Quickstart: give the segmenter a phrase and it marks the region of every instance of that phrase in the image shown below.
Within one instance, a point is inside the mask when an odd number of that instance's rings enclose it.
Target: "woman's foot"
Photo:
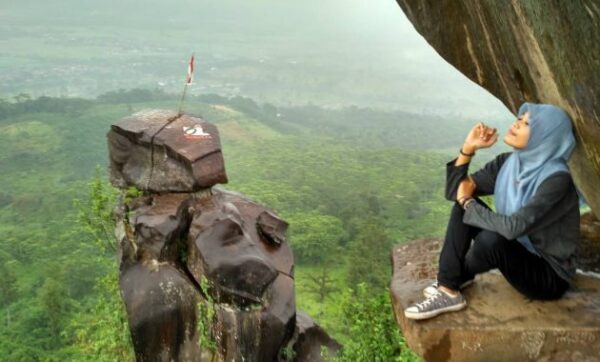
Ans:
[[[431,284],[425,288],[424,287],[423,293],[426,298],[428,298],[434,294],[438,292],[439,284],[437,280]],[[461,284],[459,288],[461,291],[474,283],[474,279],[470,279]]]
[[[438,289],[436,293],[432,295],[420,303],[417,303],[405,309],[404,312],[405,316],[410,319],[424,319],[431,318],[440,314],[447,312],[460,310],[466,307],[467,305],[466,301],[460,292],[456,291],[455,297],[440,289]]]

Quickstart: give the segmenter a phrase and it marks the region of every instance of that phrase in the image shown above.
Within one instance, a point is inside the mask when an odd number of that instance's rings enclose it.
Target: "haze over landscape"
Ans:
[[[197,58],[196,83],[190,92],[248,96],[258,101],[287,106],[310,103],[330,107],[353,105],[382,109],[483,118],[501,118],[510,116],[502,104],[449,65],[418,34],[393,0],[307,1],[300,2],[273,0],[245,1],[223,0],[188,1],[184,0],[162,1],[119,1],[69,0],[54,2],[28,0],[16,2],[5,0],[0,15],[0,45],[3,49],[0,61],[0,95],[5,97],[23,92],[34,95],[93,97],[118,88],[159,88],[169,92],[180,92],[188,58],[193,51]]]
[[[294,251],[296,303],[346,347],[343,361],[356,361],[359,354],[377,345],[380,360],[410,360],[392,316],[389,300],[389,250],[395,245],[419,238],[442,236],[450,204],[443,198],[445,163],[455,156],[469,128],[480,120],[506,131],[514,116],[496,99],[445,62],[414,29],[394,0],[177,0],[167,1],[97,0],[0,0],[0,261],[0,356],[12,361],[51,360],[132,360],[132,347],[119,289],[112,214],[117,192],[108,185],[106,134],[111,125],[139,110],[151,108],[176,109],[186,75],[188,58],[196,53],[195,83],[189,87],[185,111],[204,117],[219,128],[229,183],[225,186],[273,209],[290,224],[288,239]],[[480,152],[473,163],[478,166],[507,147],[499,143],[493,150]]]

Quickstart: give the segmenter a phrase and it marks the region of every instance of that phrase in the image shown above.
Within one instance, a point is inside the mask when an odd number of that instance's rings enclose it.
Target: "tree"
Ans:
[[[101,279],[96,286],[98,297],[94,304],[78,314],[70,321],[69,330],[74,339],[74,347],[84,354],[75,356],[76,361],[87,361],[92,360],[101,362],[120,361],[134,361],[133,348],[124,304],[120,296],[117,272],[113,272]]]
[[[305,287],[308,292],[316,295],[319,306],[319,312],[316,318],[323,318],[324,306],[326,300],[330,295],[330,294],[338,291],[341,289],[336,285],[336,281],[332,276],[331,270],[332,272],[333,263],[327,260],[321,264],[316,273],[308,275],[309,282]]]
[[[302,212],[293,214],[288,220],[290,224],[290,241],[296,258],[301,262],[305,262],[317,264],[322,263],[334,254],[337,254],[338,247],[345,236],[345,232],[341,221],[336,217],[312,211],[310,212]]]
[[[361,283],[365,283],[370,288],[376,290],[382,290],[387,286],[390,276],[390,260],[389,251],[391,247],[391,243],[384,229],[384,226],[380,219],[370,215],[361,225],[357,238],[350,243],[347,259],[348,269],[348,282],[350,286],[355,286]]]
[[[45,281],[38,293],[38,299],[43,311],[43,314],[47,322],[47,326],[51,336],[55,344],[60,344],[60,333],[63,328],[63,319],[67,312],[68,305],[66,296],[67,294],[62,283],[51,277],[45,279]]]
[[[347,290],[344,295],[342,306],[343,320],[352,338],[346,341],[341,352],[332,360],[338,362],[344,362],[348,361],[355,362],[419,361],[418,357],[407,347],[404,337],[400,333],[398,327],[395,323],[387,289],[373,295],[365,284],[359,284],[355,290]]]
[[[16,103],[23,103],[27,101],[31,100],[31,96],[29,94],[25,93],[21,93],[13,97]]]
[[[0,266],[0,307],[6,306],[13,302],[17,297],[18,293],[16,287],[17,279],[9,263],[2,263]]]
[[[69,330],[77,349],[84,352],[84,356],[76,356],[75,359],[85,361],[92,359],[96,361],[133,361],[133,350],[124,303],[121,298],[118,280],[118,268],[114,259],[102,259],[98,261],[103,264],[109,264],[108,269],[114,271],[99,280],[94,288],[98,297],[92,304],[79,313],[70,321]],[[89,184],[89,194],[86,200],[76,202],[79,208],[78,223],[92,238],[104,253],[113,253],[117,247],[113,232],[115,228],[115,224],[112,213],[117,199],[117,192],[101,177],[99,168],[97,168],[95,177]]]
[[[9,102],[4,99],[0,98],[0,119],[4,119],[11,115],[14,111],[14,109],[13,104]]]
[[[73,201],[75,206],[78,210],[78,223],[83,229],[102,250],[106,252],[115,253],[118,245],[114,234],[115,226],[115,222],[113,218],[113,212],[118,192],[113,188],[100,176],[101,170],[98,165],[94,178],[89,184],[89,195],[88,199],[84,201],[77,199]]]

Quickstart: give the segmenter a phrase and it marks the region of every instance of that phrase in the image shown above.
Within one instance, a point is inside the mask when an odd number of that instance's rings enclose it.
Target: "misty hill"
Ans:
[[[146,1],[142,7],[135,1],[68,0],[55,3],[39,0],[27,0],[12,3],[2,9],[0,30],[3,54],[0,60],[0,97],[12,96],[22,92],[38,95],[94,97],[117,88],[160,88],[168,92],[180,92],[190,54],[195,51],[197,61],[196,84],[190,91],[195,94],[214,93],[229,96],[241,95],[282,106],[303,105],[311,102],[319,106],[342,108],[353,104],[365,107],[422,113],[465,115],[496,119],[507,116],[506,110],[498,101],[469,81],[439,57],[414,30],[394,1],[330,0],[296,2],[275,0],[248,1],[238,0],[203,1],[176,0],[168,2]]]

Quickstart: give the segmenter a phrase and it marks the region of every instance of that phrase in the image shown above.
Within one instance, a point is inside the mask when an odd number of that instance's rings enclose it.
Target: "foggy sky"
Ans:
[[[356,105],[385,109],[402,109],[419,112],[503,118],[511,116],[502,104],[443,60],[414,29],[394,0],[169,0],[110,0],[14,1],[0,0],[0,68],[12,85],[0,89],[0,98],[22,91],[36,94],[94,96],[111,88],[127,88],[163,85],[169,91],[177,91],[182,69],[192,51],[200,61],[197,78],[205,80],[193,92],[235,92],[264,101],[282,103],[288,88],[294,95],[290,103],[303,101],[330,106]],[[352,91],[328,94],[326,84],[311,90],[287,78],[288,70],[272,70],[280,81],[253,90],[251,73],[259,80],[270,72],[263,64],[258,72],[243,62],[264,62],[272,59],[297,65],[297,77],[331,77],[330,83],[365,84],[365,88]],[[58,86],[55,81],[34,83],[28,88],[28,78],[40,71],[50,79],[58,78],[58,71],[66,84]],[[93,76],[93,85],[78,85],[76,80],[81,74]],[[234,68],[225,68],[224,62],[241,62]],[[128,65],[137,59],[140,63],[139,70]],[[220,86],[230,80],[235,84],[227,89]],[[109,81],[102,74],[110,75],[112,71],[116,78]],[[374,87],[363,80],[373,79]],[[114,51],[106,47],[114,43]]]

